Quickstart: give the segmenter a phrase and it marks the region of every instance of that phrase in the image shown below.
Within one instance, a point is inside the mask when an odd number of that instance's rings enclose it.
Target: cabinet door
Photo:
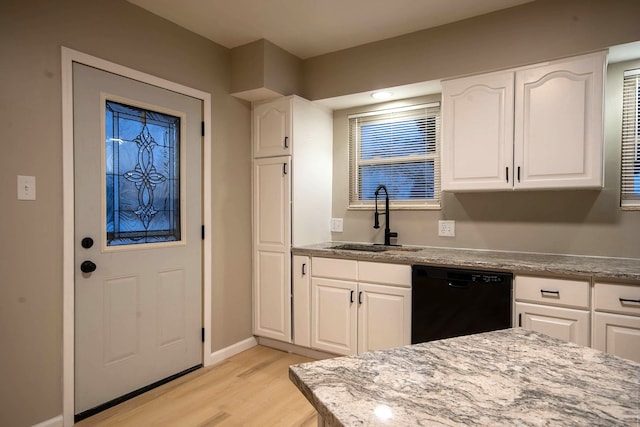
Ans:
[[[515,188],[557,188],[602,187],[603,155],[603,82],[604,54],[593,54],[569,60],[561,61],[516,72],[515,91],[515,120],[514,165],[516,169]]]
[[[358,353],[361,354],[365,352],[386,349],[411,344],[411,289],[391,286],[359,283],[358,296]]]
[[[515,305],[515,314],[516,324],[524,328],[546,334],[553,337],[585,346],[589,346],[589,312],[587,311],[516,302]]]
[[[344,355],[352,355],[357,353],[357,309],[356,296],[357,284],[352,282],[312,277],[312,308],[311,335],[312,347],[321,350]]]
[[[306,347],[311,347],[311,329],[310,325],[311,315],[311,291],[310,268],[310,257],[306,256],[296,255],[293,258],[292,270],[293,292],[293,340],[294,344]]]
[[[291,154],[291,98],[282,98],[267,103],[254,106],[253,117],[253,158],[271,157]]]
[[[514,75],[512,71],[446,81],[442,83],[443,89],[443,99],[442,190],[473,190],[512,189],[513,139],[513,101]]]
[[[253,180],[253,239],[254,249],[253,268],[254,334],[288,342],[291,341],[291,272],[290,203],[290,180],[287,172],[289,165],[289,157],[254,159]]]
[[[640,317],[595,312],[594,317],[593,347],[611,354],[638,362],[640,362]]]

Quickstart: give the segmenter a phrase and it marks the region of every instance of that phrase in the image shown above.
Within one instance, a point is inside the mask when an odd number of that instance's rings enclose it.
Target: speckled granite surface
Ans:
[[[640,281],[640,259],[596,257],[492,251],[427,247],[414,247],[406,246],[395,248],[382,252],[371,252],[335,249],[334,247],[344,242],[333,243],[324,243],[294,248],[292,253],[303,255],[353,259],[406,264],[416,264],[470,268],[529,273],[544,273],[591,276],[596,278]]]
[[[517,328],[420,344],[355,356],[330,359],[292,366],[289,371],[290,380],[298,387],[328,425],[347,426],[452,426],[456,425],[497,426],[640,426],[640,364],[523,329]]]

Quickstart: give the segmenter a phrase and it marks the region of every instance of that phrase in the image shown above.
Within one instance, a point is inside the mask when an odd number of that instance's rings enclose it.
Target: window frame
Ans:
[[[636,185],[629,183],[640,180],[640,68],[624,70],[623,78],[621,142],[620,205],[621,209],[626,210],[640,210],[640,193],[636,193],[628,187]],[[633,91],[630,97],[627,91]]]
[[[390,208],[394,210],[437,210],[441,209],[441,190],[440,186],[441,178],[441,102],[430,102],[411,105],[363,112],[348,115],[348,133],[349,171],[348,175],[349,183],[348,210],[374,210],[374,200],[364,200],[360,198],[359,177],[359,166],[368,166],[402,164],[410,162],[425,163],[432,160],[434,171],[434,199],[408,199],[398,200],[390,199]],[[399,121],[400,118],[395,119],[387,115],[419,109],[425,110],[425,117],[435,117],[435,152],[421,155],[397,156],[362,160],[360,124],[358,126],[357,137],[352,139],[352,119],[380,116],[379,123]]]

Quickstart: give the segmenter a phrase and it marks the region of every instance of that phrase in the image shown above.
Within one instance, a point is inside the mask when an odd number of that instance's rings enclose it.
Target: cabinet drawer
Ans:
[[[395,285],[405,287],[411,287],[411,266],[376,262],[370,262],[360,261],[358,265],[358,280],[361,282],[375,283]]]
[[[523,276],[518,275],[515,279],[515,300],[534,302],[549,305],[553,305],[589,309],[589,280],[574,280],[543,277]]]
[[[357,274],[358,270],[357,265],[357,261],[353,260],[336,259],[326,258],[320,258],[314,257],[312,260],[312,277],[320,277],[351,280],[357,280]]]
[[[599,310],[640,316],[640,285],[633,285],[606,283],[595,282],[594,305],[595,310]]]

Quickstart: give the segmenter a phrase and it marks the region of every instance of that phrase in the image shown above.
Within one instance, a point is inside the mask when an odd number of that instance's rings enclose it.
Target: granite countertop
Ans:
[[[545,273],[588,276],[605,279],[640,281],[640,259],[548,254],[447,248],[410,246],[392,247],[382,252],[373,252],[336,249],[335,247],[348,242],[329,242],[293,248],[293,254],[384,262],[484,269],[515,272]]]
[[[430,342],[354,356],[330,359],[290,366],[289,377],[315,408],[322,419],[329,426],[507,425],[530,426],[557,425],[570,426],[627,426],[640,424],[640,364],[523,329],[517,328]]]

